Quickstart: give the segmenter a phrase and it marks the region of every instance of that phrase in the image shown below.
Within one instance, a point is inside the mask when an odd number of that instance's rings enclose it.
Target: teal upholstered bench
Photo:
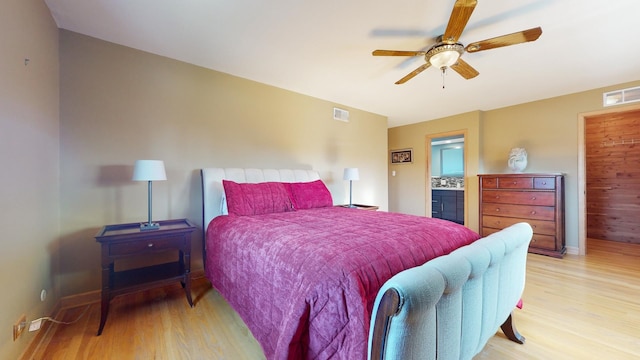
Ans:
[[[522,343],[525,339],[520,336],[513,325],[511,313],[520,300],[524,289],[527,253],[532,234],[530,224],[519,223],[456,250],[448,255],[439,257],[417,267],[405,270],[388,280],[379,291],[373,310],[368,347],[369,359],[421,359],[470,359],[480,352],[500,326],[510,340]]]

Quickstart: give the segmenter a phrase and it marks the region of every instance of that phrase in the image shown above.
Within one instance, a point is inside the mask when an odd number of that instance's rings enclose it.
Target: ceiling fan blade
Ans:
[[[534,28],[514,33],[484,40],[468,44],[465,50],[468,52],[477,52],[501,47],[513,45],[521,43],[534,41],[538,39],[542,33],[541,27]]]
[[[457,72],[459,74],[464,78],[468,80],[473,78],[480,74],[479,73],[476,69],[471,66],[466,62],[460,58],[459,58],[456,63],[450,66],[450,68]]]
[[[404,77],[396,82],[395,84],[402,84],[411,79],[423,71],[431,66],[430,63],[426,62],[426,63],[419,67],[415,69],[415,70],[408,74]]]
[[[427,53],[424,51],[411,51],[391,50],[376,50],[372,52],[372,55],[377,56],[417,56],[424,55]]]
[[[457,0],[452,11],[446,30],[442,37],[442,42],[449,44],[455,44],[461,35],[469,19],[477,4],[477,0]]]

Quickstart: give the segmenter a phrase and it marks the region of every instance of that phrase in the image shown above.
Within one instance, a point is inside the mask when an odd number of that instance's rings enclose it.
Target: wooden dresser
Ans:
[[[529,252],[561,258],[566,253],[565,242],[564,207],[564,175],[556,173],[521,173],[517,174],[489,174],[479,175],[480,194],[479,195],[480,219],[483,237],[519,222],[527,222],[532,226],[534,234],[529,248]]]

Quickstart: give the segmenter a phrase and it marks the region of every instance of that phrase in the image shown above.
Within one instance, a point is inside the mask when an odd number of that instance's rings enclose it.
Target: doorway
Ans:
[[[441,218],[463,224],[468,223],[468,212],[466,208],[467,200],[467,193],[465,189],[466,161],[467,153],[465,141],[466,135],[466,130],[459,130],[450,132],[427,135],[425,143],[426,151],[425,167],[426,171],[425,181],[426,187],[425,191],[426,195],[425,204],[426,216],[431,217]]]
[[[640,215],[640,172],[639,168],[640,160],[640,105],[626,107],[583,114],[579,114],[578,184],[579,198],[578,210],[579,214],[579,255],[585,255],[587,250],[587,238],[591,237],[623,242],[640,243],[640,238],[637,220]]]
[[[640,243],[640,235],[637,221],[640,217],[640,163],[640,110],[621,112],[585,117],[586,195],[587,238],[593,238],[612,241],[635,243]]]

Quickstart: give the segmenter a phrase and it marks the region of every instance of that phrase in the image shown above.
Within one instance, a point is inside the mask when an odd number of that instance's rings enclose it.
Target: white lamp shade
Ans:
[[[359,180],[359,175],[358,168],[345,168],[344,171],[343,179],[346,180]]]
[[[135,181],[154,181],[167,180],[165,171],[164,162],[160,160],[137,160],[135,163],[132,180]]]

